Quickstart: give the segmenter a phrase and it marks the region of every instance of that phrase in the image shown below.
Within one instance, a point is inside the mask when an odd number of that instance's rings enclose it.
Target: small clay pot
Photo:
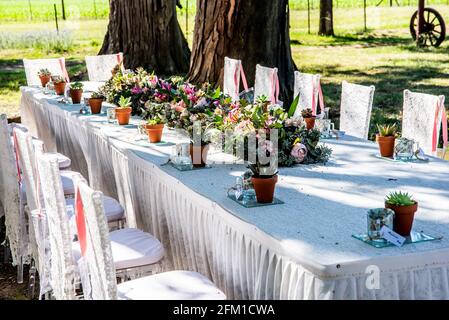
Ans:
[[[64,95],[65,91],[66,83],[64,82],[58,82],[60,83],[55,83],[54,85],[54,89],[57,95]]]
[[[43,76],[39,76],[41,83],[42,87],[44,87],[45,88],[47,83],[51,80],[51,75],[41,75]]]
[[[130,116],[132,111],[132,109],[131,107],[127,107],[125,108],[117,108],[115,109],[116,113],[116,118],[118,122],[119,125],[128,125],[129,123]]]
[[[203,167],[205,167],[207,162],[207,157],[209,148],[209,144],[198,146],[192,144],[194,143],[190,143],[190,154],[192,161],[193,166],[198,168]]]
[[[82,97],[83,89],[74,89],[70,88],[70,94],[72,101],[73,104],[80,104],[81,102]]]
[[[161,141],[164,125],[165,124],[149,125],[147,123],[146,128],[146,129],[150,142],[152,143],[156,143]]]
[[[88,101],[91,111],[92,114],[97,114],[101,113],[102,104],[103,100],[103,98],[90,98]]]
[[[279,176],[275,175],[269,178],[260,178],[252,177],[251,180],[255,190],[257,201],[259,203],[272,203],[273,201],[274,196],[275,186],[278,180],[278,177]]]
[[[306,129],[309,130],[313,129],[315,125],[315,117],[310,117],[308,118],[304,118],[304,120],[306,123]]]
[[[395,140],[395,136],[379,136],[377,133],[376,138],[376,140],[378,143],[381,156],[384,157],[392,158],[394,153]]]
[[[392,209],[395,213],[393,225],[393,230],[399,234],[403,236],[409,236],[413,226],[414,215],[418,208],[418,203],[408,206],[398,206],[385,203],[385,208]]]

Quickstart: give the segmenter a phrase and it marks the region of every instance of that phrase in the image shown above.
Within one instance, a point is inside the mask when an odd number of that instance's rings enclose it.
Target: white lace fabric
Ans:
[[[255,79],[254,92],[254,100],[263,95],[264,95],[273,103],[277,103],[279,93],[277,85],[278,83],[278,68],[272,68],[266,67],[258,64],[256,67]]]
[[[123,59],[123,53],[116,53],[118,54],[113,54],[93,56],[86,56],[85,59],[89,80],[92,81],[100,82],[109,80],[112,76],[112,71],[118,64],[122,63]]]
[[[52,76],[57,75],[61,76],[65,78],[67,82],[69,82],[68,75],[66,69],[65,62],[65,58],[54,58],[50,59],[23,59],[23,63],[24,65],[27,82],[28,86],[42,86],[39,78],[38,73],[41,69],[47,69],[51,72]]]
[[[240,69],[242,68],[242,64],[241,60],[233,59],[226,57],[225,56],[224,69],[223,88],[223,92],[231,97],[235,101],[239,101],[240,86],[241,74]]]
[[[320,83],[320,75],[301,73],[295,70],[294,77],[295,75],[294,90],[294,97],[296,98],[298,94],[300,95],[297,107],[294,116],[297,117],[301,116],[301,111],[305,109],[309,108],[313,109],[313,104],[315,104],[315,110],[317,110],[319,99],[318,90]]]
[[[439,138],[439,134],[441,127],[442,112],[437,111],[437,108],[442,104],[444,108],[444,96],[438,96],[412,92],[405,89],[404,94],[403,114],[402,123],[402,136],[416,141],[426,154],[430,155],[434,154],[432,150],[432,139],[435,121],[435,115],[438,112],[437,122],[437,138]]]
[[[344,130],[346,134],[363,139],[368,139],[370,120],[373,102],[375,87],[373,86],[364,86],[343,81],[342,86],[340,118],[340,130]]]

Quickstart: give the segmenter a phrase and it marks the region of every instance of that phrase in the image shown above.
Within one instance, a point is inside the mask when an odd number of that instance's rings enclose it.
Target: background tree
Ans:
[[[124,52],[125,67],[133,69],[140,66],[152,70],[161,75],[170,75],[188,72],[190,53],[187,42],[181,30],[177,19],[176,8],[176,0],[110,0],[110,8],[109,23],[102,47],[99,54]]]
[[[198,0],[189,76],[190,81],[198,83],[204,82],[217,83],[222,86],[224,61],[225,56],[242,60],[249,84],[254,83],[255,69],[257,63],[265,66],[278,68],[281,92],[280,99],[287,102],[291,100],[294,79],[293,74],[296,67],[292,59],[289,32],[289,19],[288,0]]]
[[[333,36],[334,35],[333,24],[333,0],[320,0],[320,9],[319,30],[319,35]]]

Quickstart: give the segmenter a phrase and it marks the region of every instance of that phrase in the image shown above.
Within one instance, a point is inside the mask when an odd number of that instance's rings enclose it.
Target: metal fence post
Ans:
[[[59,32],[58,20],[57,13],[57,8],[55,3],[54,5],[54,12],[55,18],[56,30],[58,34]]]
[[[66,20],[65,7],[64,0],[61,0],[62,8],[62,16],[63,20]]]

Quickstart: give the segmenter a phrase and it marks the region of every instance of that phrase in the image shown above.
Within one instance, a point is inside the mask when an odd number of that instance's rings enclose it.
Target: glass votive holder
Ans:
[[[400,138],[396,140],[395,148],[394,149],[395,159],[402,161],[408,161],[412,160],[413,157],[415,152],[415,148],[416,144],[414,140],[409,139],[405,138]]]
[[[116,117],[116,112],[114,107],[108,107],[106,111],[107,118],[107,122],[111,124],[115,124],[117,122]]]
[[[367,217],[367,230],[368,236],[371,240],[376,241],[385,241],[381,236],[380,230],[385,226],[393,230],[394,212],[393,210],[384,208],[377,208],[368,210]]]

